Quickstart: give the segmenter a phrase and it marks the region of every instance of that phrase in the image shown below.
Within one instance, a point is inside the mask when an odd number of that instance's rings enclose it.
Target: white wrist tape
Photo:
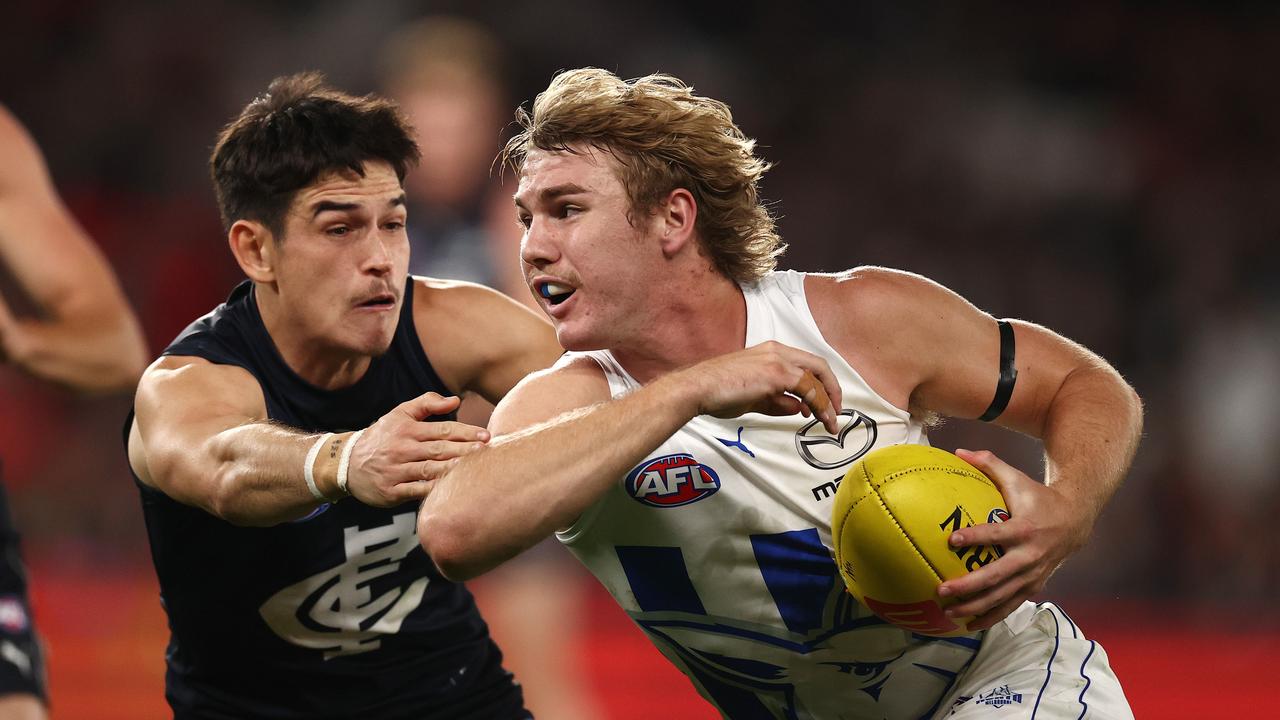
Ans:
[[[308,452],[304,461],[304,478],[309,489],[315,499],[322,500],[328,500],[320,491],[316,483],[313,470],[314,464],[322,446],[333,436],[333,433],[326,433],[319,438],[313,445]]]
[[[345,495],[350,495],[348,488],[348,475],[351,452],[354,446],[364,431],[364,428],[353,433],[349,438],[341,453],[337,473],[337,484],[341,492]]]

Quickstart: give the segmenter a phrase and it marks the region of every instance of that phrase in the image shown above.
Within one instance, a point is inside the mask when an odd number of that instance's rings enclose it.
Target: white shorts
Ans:
[[[1103,649],[1098,643],[1087,639],[1077,625],[1058,607],[1051,603],[1034,604],[1026,602],[1008,617],[988,631],[973,662],[958,679],[956,689],[934,716],[935,720],[966,720],[980,718],[1052,720],[1076,720],[1090,718],[1113,720],[1132,720],[1133,714]]]

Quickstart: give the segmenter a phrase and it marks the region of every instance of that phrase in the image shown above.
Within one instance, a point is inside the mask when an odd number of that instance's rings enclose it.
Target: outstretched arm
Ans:
[[[9,362],[32,375],[80,390],[101,391],[131,389],[144,367],[146,351],[141,330],[105,258],[84,233],[62,203],[54,189],[40,153],[32,139],[11,115],[0,107],[0,260],[13,274],[22,290],[36,303],[41,314],[39,318],[16,318],[0,296],[0,362]]]
[[[1040,484],[986,452],[957,452],[992,477],[1008,501],[1012,519],[1003,524],[985,524],[957,531],[951,541],[956,546],[999,544],[1005,548],[1005,556],[969,575],[943,584],[939,593],[962,598],[950,611],[957,616],[978,615],[970,628],[989,628],[1042,588],[1057,567],[1088,540],[1098,515],[1126,474],[1142,431],[1141,404],[1133,389],[1100,357],[1041,326],[1013,320],[1018,375],[1008,406],[995,423],[1043,439],[1046,458],[1045,484]],[[915,275],[876,268],[862,268],[838,277],[810,277],[807,288],[814,313],[825,335],[892,400],[917,412],[977,419],[995,396],[1001,348],[996,320],[940,285]]]
[[[424,496],[431,480],[456,458],[479,448],[488,438],[487,430],[455,422],[427,422],[428,417],[455,410],[459,399],[428,393],[399,405],[356,436],[353,431],[332,435],[312,454],[322,436],[269,421],[260,387],[248,372],[235,366],[218,365],[193,357],[163,357],[149,368],[140,382],[135,405],[136,416],[129,438],[129,461],[140,480],[180,502],[193,505],[238,525],[268,526],[303,516],[324,502],[339,500],[346,495],[338,486],[339,466],[344,449],[350,455],[347,489],[356,500],[378,507],[389,507]],[[305,467],[311,464],[314,493],[306,480]]]
[[[436,482],[419,513],[419,538],[437,565],[451,579],[467,579],[487,571],[573,521],[600,498],[620,476],[692,418],[703,413],[730,418],[750,411],[776,415],[817,414],[834,433],[840,390],[826,363],[817,357],[773,342],[707,361],[662,377],[626,396],[611,401],[605,378],[589,359],[528,378],[497,407],[491,425],[497,439],[484,451],[463,459]]]

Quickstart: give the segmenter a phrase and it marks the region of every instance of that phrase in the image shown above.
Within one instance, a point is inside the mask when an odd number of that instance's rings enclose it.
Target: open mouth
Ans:
[[[394,295],[388,293],[375,296],[364,301],[358,304],[358,307],[374,309],[388,309],[395,305],[395,299]]]
[[[548,300],[551,305],[559,305],[570,297],[574,292],[573,288],[555,283],[549,282],[539,283],[538,292],[540,296]]]

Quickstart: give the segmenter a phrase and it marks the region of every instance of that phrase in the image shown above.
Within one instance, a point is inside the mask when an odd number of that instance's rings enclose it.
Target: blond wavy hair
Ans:
[[[773,270],[785,249],[771,215],[758,196],[758,182],[771,165],[755,155],[755,143],[734,124],[729,107],[723,102],[694,94],[694,89],[671,75],[655,74],[628,81],[596,67],[560,72],[533,102],[532,113],[519,107],[515,119],[522,130],[507,143],[498,159],[519,173],[530,150],[579,152],[583,146],[607,150],[620,162],[619,179],[628,195],[632,212],[650,212],[672,189],[688,189],[697,203],[696,230],[715,267],[726,276],[741,283],[755,282]]]

